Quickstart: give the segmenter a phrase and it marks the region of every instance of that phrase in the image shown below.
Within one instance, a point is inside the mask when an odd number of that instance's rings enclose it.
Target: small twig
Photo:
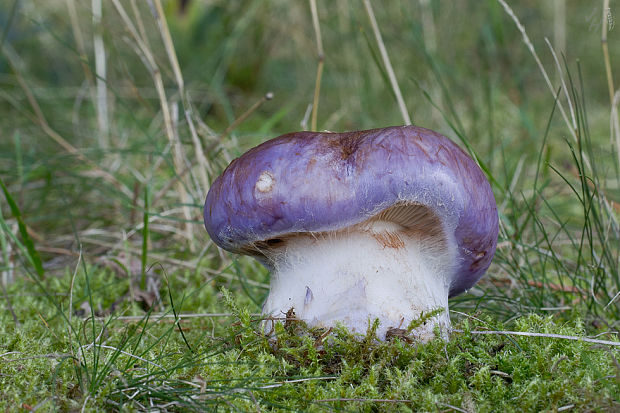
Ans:
[[[511,378],[510,374],[497,370],[491,370],[489,371],[491,375],[496,375],[503,378]]]
[[[356,402],[377,403],[412,403],[412,400],[400,399],[375,399],[353,398],[329,398],[327,399],[323,399],[315,400],[315,402]]]
[[[333,380],[338,378],[335,376],[326,376],[324,377],[313,377],[298,379],[288,380],[282,381],[277,383],[259,387],[260,389],[264,389],[280,387],[285,384],[298,383],[319,380]],[[320,401],[322,400],[317,400]]]
[[[560,339],[585,342],[595,344],[607,345],[614,346],[620,346],[620,342],[604,340],[595,339],[583,337],[563,335],[558,334],[540,333],[529,332],[509,331],[480,331],[477,330],[468,332],[471,334],[480,335],[511,335],[531,337],[538,337]],[[463,330],[454,329],[453,332],[464,333]]]
[[[179,314],[176,316],[173,314],[155,314],[151,313],[149,317],[149,321],[168,320],[175,323],[177,319],[204,318],[223,318],[236,316],[232,313],[197,313]],[[117,317],[109,316],[107,317],[96,317],[96,321],[104,321],[110,318],[114,320],[127,322],[144,320],[145,316],[121,316]],[[255,317],[261,316],[261,314],[250,314],[250,316]]]
[[[13,351],[1,354],[0,355],[3,359],[2,361],[5,363],[14,362],[18,362],[28,360],[44,358],[52,358],[50,359],[62,358],[72,356],[68,353],[52,353],[39,355],[35,355],[23,357],[12,359],[5,359],[6,355],[17,354],[24,354],[21,352]]]
[[[310,5],[313,25],[315,33],[317,45],[318,59],[317,74],[316,78],[313,102],[312,111],[311,128],[312,132],[317,130],[318,109],[320,92],[322,76],[324,64],[324,52],[317,7],[316,0],[310,0]]]
[[[212,143],[206,148],[206,152],[208,152],[215,148],[226,136],[234,130],[246,119],[266,101],[273,99],[274,95],[273,92],[267,92],[264,96],[252,105],[252,106],[236,119],[217,137],[216,141]]]
[[[452,405],[446,403],[438,402],[437,403],[437,404],[448,408],[461,413],[470,413],[469,411]]]
[[[364,0],[365,7],[370,20],[373,31],[389,78],[405,125],[411,125],[412,123],[403,98],[393,69],[384,43],[371,5],[370,0]]]
[[[610,127],[612,138],[612,140],[615,140],[616,148],[616,154],[619,168],[620,166],[620,123],[618,111],[618,106],[620,102],[620,90],[616,91],[612,98],[612,103],[610,119]]]
[[[8,352],[0,354],[0,357],[4,358],[5,357],[8,355],[15,354],[22,354],[21,352],[17,351],[11,351],[9,352]]]

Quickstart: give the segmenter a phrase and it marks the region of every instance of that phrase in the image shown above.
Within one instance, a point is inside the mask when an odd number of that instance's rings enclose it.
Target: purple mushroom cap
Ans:
[[[404,126],[343,133],[296,132],[274,138],[252,149],[231,163],[213,183],[207,196],[204,211],[205,228],[216,244],[231,252],[252,254],[252,245],[284,237],[290,234],[339,230],[365,221],[391,206],[408,203],[423,205],[439,217],[448,241],[456,243],[458,259],[454,276],[450,283],[449,296],[457,295],[474,285],[489,267],[496,248],[498,229],[498,217],[496,203],[488,181],[476,162],[451,140],[431,130],[412,126]]]

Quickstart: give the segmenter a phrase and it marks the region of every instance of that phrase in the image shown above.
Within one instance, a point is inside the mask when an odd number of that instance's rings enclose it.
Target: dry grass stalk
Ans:
[[[312,132],[317,130],[318,109],[320,92],[322,76],[324,64],[324,52],[317,7],[316,0],[309,0],[311,11],[314,30],[317,44],[318,60],[317,73],[312,107],[311,128]]]
[[[393,91],[396,97],[399,108],[405,125],[411,125],[412,123],[403,98],[392,66],[376,20],[370,0],[364,0],[364,4],[371,23],[372,28],[388,75]]]
[[[45,134],[53,140],[66,151],[91,167],[96,175],[101,177],[127,196],[131,199],[132,191],[107,171],[102,169],[94,162],[85,156],[76,148],[66,140],[50,126],[34,95],[21,75],[16,63],[16,56],[14,51],[7,50],[8,46],[4,44],[2,51],[6,58],[20,86],[24,92],[29,103],[34,113],[32,120],[41,127]]]
[[[143,21],[141,17],[141,14],[139,10],[137,5],[136,0],[131,0],[131,5],[133,14],[137,24],[138,30],[142,38],[142,39],[147,46],[150,46]]]
[[[189,127],[190,133],[195,150],[196,159],[194,163],[199,164],[198,172],[200,180],[200,187],[197,192],[198,199],[202,199],[206,196],[206,192],[209,187],[209,181],[207,176],[207,172],[212,172],[212,171],[206,157],[203,149],[202,142],[198,136],[192,117],[192,112],[189,110],[185,110],[184,112],[187,123]]]
[[[176,315],[165,313],[151,313],[147,321],[154,322],[164,321],[171,322],[175,322],[182,319],[203,318],[222,318],[235,317],[235,313],[180,313]],[[145,319],[144,315],[138,315],[134,316],[120,316],[116,317],[112,316],[111,318],[116,321],[130,322],[141,321]],[[110,318],[110,316],[106,316],[104,317],[95,317],[95,320],[100,321],[104,321]],[[249,314],[253,317],[259,317],[263,314]]]
[[[330,398],[328,399],[323,399],[315,400],[315,402],[348,402],[371,403],[413,403],[413,400],[399,399],[381,399],[373,398],[375,399],[369,398],[370,399],[362,398]]]
[[[193,145],[195,150],[196,160],[199,167],[198,172],[200,180],[200,187],[197,191],[197,196],[201,199],[209,186],[208,178],[206,173],[209,167],[203,148],[201,140],[198,138],[191,114],[192,114],[191,105],[185,89],[184,81],[174,45],[167,23],[160,0],[154,0],[153,8],[154,12],[154,16],[160,28],[160,34],[162,38],[169,61],[171,65],[183,104],[185,118],[188,124]]]
[[[175,138],[175,133],[172,120],[171,112],[165,90],[162,76],[153,54],[148,46],[142,39],[129,16],[119,0],[112,0],[116,9],[135,42],[145,65],[152,77],[159,97],[160,105],[164,123],[166,135],[172,148],[173,163],[176,176],[184,169],[184,158],[183,148],[180,141]],[[193,235],[193,227],[191,223],[191,212],[188,206],[192,201],[182,180],[178,180],[177,189],[182,203],[185,204],[183,208],[183,215],[187,222],[184,225],[187,237],[190,241],[190,249],[194,250]]]
[[[101,22],[103,9],[101,0],[92,0],[93,44],[95,56],[96,98],[95,105],[99,130],[99,144],[101,148],[108,148],[109,144],[109,121],[107,91],[107,72],[105,47],[102,34],[102,26]]]
[[[77,359],[77,357],[74,350],[72,329],[71,325],[73,310],[73,294],[75,282],[76,277],[81,264],[82,256],[82,249],[80,248],[78,257],[73,274],[71,280],[70,288],[69,293],[69,305],[67,329],[67,336],[69,339],[71,354],[74,359]]]
[[[203,199],[209,186],[209,181],[207,176],[207,172],[210,168],[204,151],[202,143],[197,134],[192,115],[191,105],[186,92],[184,81],[173,42],[170,33],[160,0],[154,0],[154,2],[150,1],[152,11],[160,29],[160,33],[179,91],[183,106],[184,115],[189,127],[190,134],[194,148],[196,161],[188,166],[191,171],[193,163],[198,165],[198,172],[199,182],[195,191],[195,198]],[[184,214],[187,220],[192,218],[189,215],[189,208],[184,208]],[[194,240],[192,236],[190,243],[190,250],[195,250]],[[180,183],[183,183],[183,175],[177,175]],[[187,227],[191,236],[191,225],[188,222]],[[180,145],[180,141],[177,138],[176,142]],[[181,172],[177,170],[177,173]]]
[[[468,333],[478,335],[487,335],[491,334],[500,335],[510,335],[531,337],[535,337],[559,339],[587,342],[592,344],[607,345],[615,347],[620,347],[620,342],[616,341],[603,340],[584,337],[563,335],[558,334],[514,331],[492,331],[488,330],[478,331],[475,330]],[[454,332],[463,333],[464,331],[455,329]]]
[[[232,124],[209,145],[204,151],[209,152],[215,148],[225,137],[235,129],[267,100],[273,99],[273,92],[268,92],[258,101],[231,123]],[[188,165],[157,192],[152,202],[152,205],[157,204],[163,197],[170,190],[174,184],[192,170],[196,166],[201,163],[197,160]],[[205,168],[200,168],[206,175],[206,171],[212,171],[209,163],[205,161]],[[192,135],[198,138],[193,122],[189,123],[190,129],[193,129]],[[209,186],[208,184],[203,187],[205,192]],[[187,111],[185,116],[191,116]]]
[[[608,22],[610,18],[611,14],[609,4],[609,0],[604,0],[603,5],[601,40],[605,65],[608,88],[608,90],[610,101],[613,105],[614,97],[614,87],[613,76],[611,68],[607,37],[608,27]]]
[[[539,58],[531,41],[524,27],[510,6],[503,0],[497,0],[504,9],[505,11],[514,22],[522,36],[523,42],[532,55],[550,91],[555,98],[556,95],[556,90],[551,81],[542,63]],[[577,140],[577,132],[574,128],[572,123],[568,118],[562,102],[558,99],[557,105],[564,120],[569,129],[569,131],[575,140]]]
[[[620,90],[614,92],[614,85],[607,40],[608,24],[610,19],[611,13],[609,6],[609,0],[604,0],[603,9],[602,24],[601,41],[603,52],[606,74],[611,106],[611,117],[610,121],[611,125],[610,129],[612,134],[612,140],[615,140],[616,146],[616,154],[619,167],[620,165],[620,124],[618,118],[618,104],[620,101]]]
[[[96,98],[93,92],[93,83],[94,85],[93,75],[88,64],[88,56],[86,52],[85,45],[79,24],[79,20],[75,6],[75,0],[66,0],[66,3],[71,24],[72,29],[80,59],[80,63],[86,79],[88,83],[92,101],[95,102]]]
[[[81,347],[82,352],[90,350],[92,348],[96,348],[110,350],[123,354],[127,356],[146,363],[159,368],[163,370],[163,367],[156,363],[142,357],[138,356],[126,351],[113,346],[106,345],[102,344],[90,343],[90,344],[82,346]]]
[[[4,231],[0,231],[0,246],[2,254],[2,262],[1,264],[3,268],[1,272],[0,283],[4,287],[14,282],[15,269],[12,243],[8,239]],[[14,235],[17,234],[18,227],[16,222],[6,228]],[[4,219],[2,215],[2,211],[0,209],[0,219]]]
[[[217,140],[213,144],[208,147],[208,151],[209,150],[213,149],[214,145],[216,145],[220,142],[234,130],[246,119],[265,102],[269,100],[273,99],[273,92],[268,92],[256,102],[247,110],[241,115],[237,118],[218,136]]]
[[[174,46],[160,0],[149,0],[152,6],[153,15],[160,29],[160,34],[162,38],[176,81],[179,88],[180,95],[183,96],[185,91],[184,82]]]

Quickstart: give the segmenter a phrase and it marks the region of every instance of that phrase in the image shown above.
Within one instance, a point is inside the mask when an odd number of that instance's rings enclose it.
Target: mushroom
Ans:
[[[208,193],[204,209],[205,227],[215,243],[226,250],[255,257],[271,271],[270,291],[263,308],[264,314],[279,317],[292,311],[311,326],[329,327],[341,323],[355,333],[365,333],[373,319],[381,321],[377,333],[384,340],[390,328],[400,328],[428,313],[435,314],[412,332],[422,342],[433,337],[436,324],[443,334],[449,330],[448,298],[461,293],[475,284],[488,268],[495,251],[498,232],[498,214],[492,190],[484,174],[474,160],[449,139],[431,130],[412,126],[405,126],[341,133],[300,132],[287,134],[265,142],[234,160],[213,183]]]

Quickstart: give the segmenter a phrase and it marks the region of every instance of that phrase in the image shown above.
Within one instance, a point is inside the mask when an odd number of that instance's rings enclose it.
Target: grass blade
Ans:
[[[17,221],[19,231],[28,252],[29,258],[34,267],[39,278],[43,278],[45,273],[40,256],[35,248],[34,243],[28,232],[27,227],[24,221],[20,210],[1,178],[0,179],[0,185],[13,215]]]

